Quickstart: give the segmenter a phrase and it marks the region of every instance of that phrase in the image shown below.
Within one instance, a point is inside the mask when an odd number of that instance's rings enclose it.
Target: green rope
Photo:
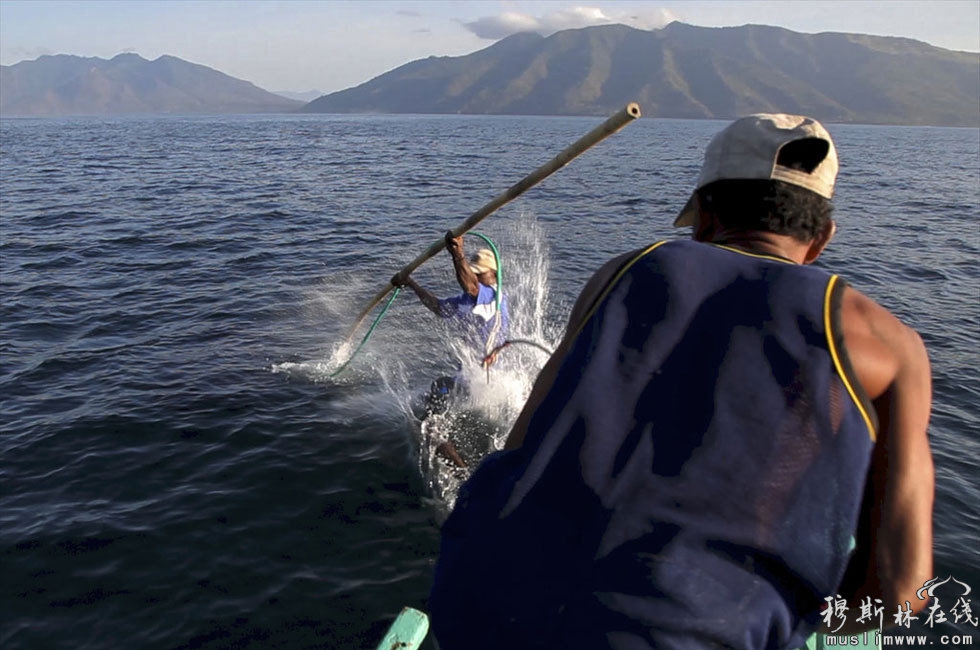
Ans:
[[[502,266],[499,252],[493,241],[488,237],[475,231],[468,233],[481,238],[489,247],[495,256],[496,266],[496,276],[495,301],[495,317],[496,321],[490,338],[489,338],[485,347],[484,353],[488,354],[490,350],[496,342],[496,335],[499,330],[502,323],[501,303],[503,290],[502,289]]]
[[[395,287],[391,296],[368,330],[358,346],[344,364],[328,376],[332,378],[344,371],[367,341],[401,290],[401,287]]]
[[[499,309],[501,300],[502,288],[502,273],[501,268],[502,266],[499,252],[493,241],[489,237],[477,232],[471,232],[467,234],[471,234],[483,239],[493,252],[497,265],[496,273],[497,287],[495,298],[496,306],[499,314]]]

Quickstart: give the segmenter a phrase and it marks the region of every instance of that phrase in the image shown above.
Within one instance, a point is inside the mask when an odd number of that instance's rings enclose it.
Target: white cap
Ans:
[[[782,114],[756,114],[738,119],[715,136],[708,145],[697,185],[699,189],[717,180],[778,180],[810,190],[828,199],[832,197],[838,168],[837,153],[830,135],[822,125],[814,119],[803,116]],[[693,226],[696,211],[695,200],[693,193],[675,221],[674,226]],[[789,150],[781,161],[780,156],[787,144],[804,141],[803,146]]]
[[[469,265],[472,272],[478,274],[488,271],[496,273],[497,269],[496,255],[489,249],[480,249],[471,256]]]

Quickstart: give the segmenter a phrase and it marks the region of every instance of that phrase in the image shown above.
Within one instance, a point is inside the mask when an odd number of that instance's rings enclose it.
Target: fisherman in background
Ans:
[[[824,270],[811,266],[836,233],[830,203],[838,168],[836,151],[827,130],[809,117],[780,115],[752,115],[732,123],[710,142],[695,192],[674,223],[693,227],[693,241],[660,242],[611,260],[592,276],[573,307],[564,340],[541,372],[504,450],[490,455],[461,488],[453,512],[445,523],[430,601],[433,629],[442,650],[497,648],[630,649],[725,648],[747,650],[800,648],[818,627],[839,633],[878,627],[878,616],[860,617],[861,604],[883,607],[888,624],[903,609],[913,615],[927,605],[916,593],[932,575],[932,525],[934,471],[927,434],[931,400],[931,372],[922,339],[887,310]],[[850,608],[850,618],[830,621],[840,596]]]
[[[507,298],[501,294],[498,311],[497,288],[498,266],[496,256],[492,250],[484,248],[476,251],[468,261],[465,256],[463,238],[455,237],[450,230],[445,236],[446,249],[451,257],[456,278],[463,293],[441,300],[422,287],[409,275],[398,272],[391,279],[392,286],[410,287],[428,309],[441,318],[449,319],[461,337],[468,342],[475,359],[482,360],[498,345],[505,341],[508,324]],[[466,392],[466,385],[460,372],[453,376],[440,377],[433,382],[427,400],[427,409],[431,412],[445,412],[451,398]],[[466,465],[450,441],[443,441],[436,450],[461,467]]]

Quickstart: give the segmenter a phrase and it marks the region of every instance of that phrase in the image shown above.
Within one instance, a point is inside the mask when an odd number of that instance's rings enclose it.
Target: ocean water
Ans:
[[[348,368],[337,374],[353,318],[390,277],[445,232],[598,123],[588,117],[290,116],[20,119],[0,120],[0,647],[17,648],[373,648],[402,605],[424,608],[438,546],[438,525],[454,487],[417,454],[412,400],[460,356],[441,327],[409,292],[399,295]],[[935,527],[937,574],[980,588],[980,134],[978,130],[830,125],[842,160],[835,214],[841,229],[822,261],[923,334],[935,374],[931,434],[937,472]],[[580,286],[606,258],[655,240],[679,236],[669,225],[694,183],[704,146],[721,122],[640,119],[479,225],[499,246],[514,321],[510,334],[553,347]],[[473,377],[482,427],[504,436],[546,355],[528,345],[501,352],[511,366]],[[443,296],[457,289],[444,253],[415,272],[420,283]],[[955,630],[980,636],[975,627],[912,624],[935,638]]]

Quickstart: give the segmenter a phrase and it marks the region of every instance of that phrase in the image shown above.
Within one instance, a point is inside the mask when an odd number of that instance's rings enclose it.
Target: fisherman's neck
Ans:
[[[720,230],[712,233],[705,233],[709,236],[703,238],[694,237],[699,241],[727,246],[751,253],[777,256],[802,265],[806,258],[809,245],[790,236],[761,231],[732,231]]]

